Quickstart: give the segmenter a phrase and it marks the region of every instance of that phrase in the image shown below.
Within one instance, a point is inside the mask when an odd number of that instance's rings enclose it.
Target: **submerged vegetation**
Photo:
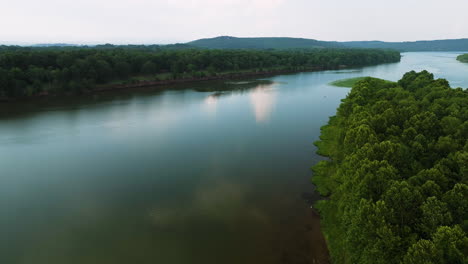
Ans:
[[[468,54],[462,54],[461,56],[460,54],[457,58],[458,61],[468,63]]]
[[[321,141],[316,142],[319,154],[330,157],[331,161],[322,161],[313,167],[314,173],[313,181],[318,187],[318,191],[330,198],[316,204],[321,213],[323,228],[334,263],[409,263],[459,264],[468,262],[468,111],[468,91],[460,88],[452,89],[445,79],[434,80],[433,75],[425,71],[418,73],[413,71],[405,74],[397,84],[369,77],[356,83],[338,109],[337,113],[322,130]]]
[[[352,67],[400,61],[400,52],[394,51],[363,49],[317,49],[288,51],[232,50],[216,50],[188,49],[185,45],[179,46],[173,45],[169,48],[157,46],[120,46],[104,45],[93,47],[52,47],[32,48],[0,46],[0,98],[14,98],[47,94],[76,93],[98,89],[108,86],[125,84],[130,85],[147,81],[159,81],[167,83],[176,80],[201,80],[214,76],[229,77],[232,73],[239,75],[250,73],[332,69],[343,67]]]

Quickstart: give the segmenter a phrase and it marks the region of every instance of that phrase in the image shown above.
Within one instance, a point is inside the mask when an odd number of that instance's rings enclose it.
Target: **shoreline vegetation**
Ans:
[[[364,80],[372,77],[366,76],[362,77],[356,77],[344,79],[337,80],[330,83],[330,85],[338,87],[351,88],[355,85],[360,81]],[[384,81],[391,83],[393,82],[385,80]]]
[[[334,81],[330,83],[329,84],[333,86],[340,87],[349,88],[353,87],[356,83],[367,78],[369,78],[369,76],[366,76],[362,77],[357,77],[342,79]]]
[[[256,69],[251,71],[233,72],[224,72],[216,73],[212,76],[198,77],[194,77],[190,76],[177,79],[170,79],[148,78],[143,77],[137,78],[132,78],[128,80],[124,80],[119,83],[101,85],[96,87],[94,91],[98,92],[112,90],[126,89],[167,85],[186,83],[221,80],[234,80],[239,79],[260,77],[277,75],[278,74],[285,74],[303,72],[309,72],[327,70],[319,67],[311,68],[307,68],[293,70],[281,69],[260,70]]]
[[[157,46],[124,46],[103,45],[92,47],[32,47],[0,46],[0,101],[55,95],[73,95],[101,91],[201,81],[243,78],[306,71],[328,70],[367,66],[400,61],[401,55],[398,51],[367,49],[312,49],[290,50],[213,50],[185,48],[174,45],[169,47]]]
[[[457,60],[464,63],[468,63],[468,54],[464,54],[457,56]]]
[[[321,222],[333,263],[400,263],[405,264],[442,263],[467,263],[468,259],[468,184],[468,142],[468,113],[464,108],[468,103],[468,91],[461,88],[452,89],[445,79],[436,79],[426,71],[418,73],[413,71],[407,73],[396,83],[374,78],[366,78],[357,82],[337,110],[336,116],[331,117],[327,125],[322,126],[320,140],[314,143],[318,148],[317,154],[331,158],[318,163],[312,167],[314,174],[312,180],[319,192],[328,199],[319,201],[316,206],[322,218]]]
[[[365,76],[363,77],[358,77],[343,79],[337,80],[330,83],[330,85],[332,85],[338,87],[351,88],[355,85],[360,81],[364,80],[368,78],[373,78],[369,76]],[[393,83],[392,81],[382,80],[389,83]]]

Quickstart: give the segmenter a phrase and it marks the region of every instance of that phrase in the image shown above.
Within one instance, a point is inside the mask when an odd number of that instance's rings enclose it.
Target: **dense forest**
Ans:
[[[135,83],[145,80],[156,80],[199,79],[228,72],[284,70],[332,69],[345,66],[350,67],[369,65],[400,61],[400,54],[395,51],[360,49],[334,49],[279,51],[237,50],[218,50],[188,49],[185,44],[165,47],[157,46],[119,46],[105,45],[93,47],[22,47],[0,46],[0,98],[10,98],[58,93],[78,93],[91,90],[104,84]]]
[[[314,174],[313,179],[320,192],[330,198],[319,202],[316,206],[321,212],[323,228],[334,263],[354,263],[457,264],[468,263],[468,128],[468,90],[460,88],[452,89],[445,79],[434,79],[433,75],[425,71],[417,73],[413,71],[405,74],[398,83],[371,78],[364,79],[355,85],[339,107],[336,114],[322,130],[321,140],[316,143],[319,154],[330,157],[330,161],[322,161],[313,167]]]
[[[462,54],[464,55],[460,55],[457,57],[457,61],[458,59],[461,63],[462,62],[468,63],[468,54]]]

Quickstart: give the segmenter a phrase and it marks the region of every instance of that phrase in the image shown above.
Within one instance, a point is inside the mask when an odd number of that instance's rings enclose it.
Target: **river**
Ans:
[[[0,105],[0,263],[19,264],[76,264],[162,263],[166,264],[255,263],[327,263],[327,252],[318,217],[310,208],[310,202],[318,197],[313,192],[310,167],[323,158],[315,154],[313,142],[319,138],[321,126],[327,122],[350,89],[327,85],[334,80],[360,76],[371,76],[396,81],[407,71],[427,69],[438,77],[447,78],[453,87],[468,87],[468,65],[455,60],[456,52],[423,52],[419,53],[403,53],[402,62],[355,69],[291,74],[265,78],[261,81],[206,82],[132,91],[109,92],[67,99],[51,99]]]

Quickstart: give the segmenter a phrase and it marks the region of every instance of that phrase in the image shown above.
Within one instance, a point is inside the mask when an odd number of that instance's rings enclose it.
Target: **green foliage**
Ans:
[[[143,76],[151,76],[152,80],[168,79],[197,78],[216,76],[221,73],[230,72],[249,72],[261,70],[282,70],[293,71],[331,69],[337,68],[341,65],[358,66],[399,61],[401,55],[395,51],[368,50],[354,49],[317,49],[288,51],[244,50],[210,50],[152,46],[120,46],[104,45],[93,47],[47,47],[39,48],[8,46],[0,46],[0,97],[19,97],[50,93],[76,93],[94,89],[96,85],[100,85],[118,82],[130,83],[132,79],[139,79]]]
[[[441,226],[433,234],[431,240],[422,239],[413,244],[409,249],[403,259],[403,264],[462,264],[467,262],[468,239],[465,232],[458,226],[451,227],[445,226]]]
[[[468,91],[460,88],[452,89],[445,80],[434,80],[434,76],[426,71],[406,73],[397,84],[369,77],[357,82],[338,109],[337,113],[322,130],[321,140],[315,143],[319,148],[318,153],[328,156],[332,160],[322,161],[313,167],[313,182],[318,185],[317,189],[330,197],[318,205],[323,221],[324,232],[327,239],[333,262],[342,263],[468,263],[468,257],[468,164],[468,137],[466,125],[468,121]]]
[[[457,56],[457,59],[458,61],[468,63],[468,54],[465,54]]]
[[[332,82],[329,84],[335,86],[339,87],[343,87],[350,88],[354,86],[357,82],[365,79],[370,77],[356,77],[354,78],[350,78],[338,80]]]

